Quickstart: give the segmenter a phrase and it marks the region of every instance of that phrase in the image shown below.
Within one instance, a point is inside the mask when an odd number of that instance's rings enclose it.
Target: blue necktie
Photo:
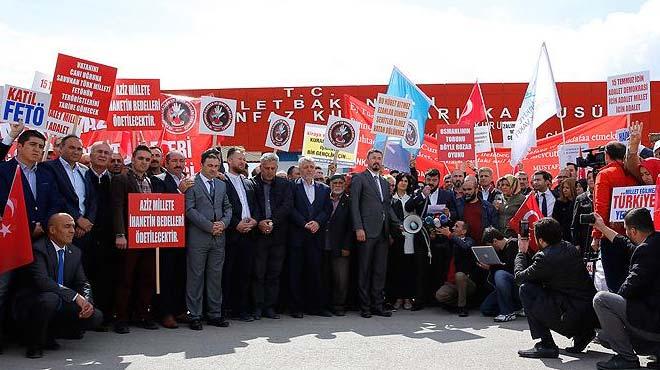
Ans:
[[[209,180],[208,182],[210,186],[209,189],[209,193],[211,200],[212,203],[214,203],[215,193],[215,189],[214,182],[213,180]]]
[[[64,275],[64,249],[60,249],[59,251],[58,249],[58,269],[57,282],[59,285],[63,285]]]
[[[542,201],[541,208],[543,216],[546,217],[548,216],[547,202],[545,193],[543,193],[541,194],[542,198]]]

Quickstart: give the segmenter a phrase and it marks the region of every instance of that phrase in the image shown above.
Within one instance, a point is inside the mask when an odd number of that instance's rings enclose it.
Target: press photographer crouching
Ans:
[[[628,212],[624,219],[624,226],[627,237],[620,234],[606,225],[601,216],[595,215],[594,228],[599,230],[611,243],[613,248],[622,250],[630,257],[628,274],[617,293],[602,291],[597,293],[592,301],[602,329],[597,336],[602,344],[617,353],[609,361],[597,363],[598,369],[623,369],[638,368],[640,364],[637,355],[644,354],[660,355],[660,234],[655,231],[650,211],[645,208],[637,208]],[[648,364],[649,368],[660,368],[660,364],[656,361]]]
[[[597,325],[597,320],[591,303],[595,294],[595,288],[583,263],[582,258],[577,248],[571,244],[561,240],[561,226],[556,220],[546,217],[536,222],[533,227],[534,235],[539,251],[534,255],[529,249],[529,239],[519,236],[518,243],[519,251],[515,261],[515,281],[520,287],[520,298],[527,316],[532,338],[541,340],[532,349],[517,351],[521,357],[534,358],[556,358],[559,354],[558,348],[552,337],[551,330],[573,339],[573,346],[565,349],[570,353],[581,353],[596,335],[594,329]]]

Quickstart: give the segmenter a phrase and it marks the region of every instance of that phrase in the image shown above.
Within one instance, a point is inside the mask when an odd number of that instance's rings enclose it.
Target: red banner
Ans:
[[[107,116],[117,71],[116,68],[62,54],[58,54],[51,90],[52,97],[51,104],[51,111],[62,113],[67,113],[90,118],[106,120]],[[55,117],[59,114],[50,114]]]
[[[437,129],[438,153],[437,157],[439,161],[465,161],[475,159],[474,132],[474,124],[470,122],[466,123],[453,125],[439,125]]]
[[[117,79],[115,83],[107,121],[107,131],[162,130],[162,120],[160,100],[160,79]]]
[[[656,180],[656,199],[654,213],[654,223],[656,231],[660,231],[660,176],[659,174]]]
[[[129,193],[128,214],[129,218],[128,227],[128,248],[180,248],[185,247],[185,199],[183,194],[139,193]]]

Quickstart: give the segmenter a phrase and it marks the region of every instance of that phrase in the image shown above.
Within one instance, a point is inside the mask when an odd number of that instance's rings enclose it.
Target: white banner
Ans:
[[[295,120],[287,118],[271,112],[269,116],[269,128],[267,134],[265,145],[267,147],[287,152],[290,146],[295,126]]]
[[[379,93],[375,104],[372,128],[373,133],[385,135],[389,137],[395,137],[404,138],[406,130],[406,126],[413,104],[411,99],[402,98],[385,94]]]
[[[475,149],[476,153],[483,153],[490,152],[492,149],[490,138],[490,126],[488,125],[486,126],[475,126],[474,130],[475,144]]]
[[[224,136],[234,136],[235,126],[235,117],[237,100],[219,98],[207,96],[202,96],[200,100],[199,131],[200,134],[206,134]]]
[[[44,93],[50,93],[52,82],[51,77],[39,71],[35,71],[34,77],[32,85],[32,90],[38,91]]]
[[[43,93],[10,85],[5,85],[2,96],[0,111],[0,121],[11,122],[23,122],[27,127],[44,130],[45,125],[49,110],[51,98],[51,94]]]
[[[623,222],[626,212],[635,208],[648,208],[653,218],[655,203],[655,195],[656,185],[648,185],[646,186],[620,187],[613,188],[611,201],[610,222]]]
[[[651,110],[650,77],[650,71],[646,71],[631,73],[608,77],[607,82],[607,104],[608,116],[623,115],[632,113],[647,112]]]
[[[574,144],[558,145],[558,154],[560,165],[560,170],[566,167],[567,163],[576,163],[576,159],[580,156],[581,151],[583,151],[589,148],[589,143],[577,143],[579,144]]]
[[[511,148],[513,140],[513,135],[515,127],[516,122],[514,121],[502,121],[501,123],[502,137],[503,139],[502,143],[502,147],[507,148]]]

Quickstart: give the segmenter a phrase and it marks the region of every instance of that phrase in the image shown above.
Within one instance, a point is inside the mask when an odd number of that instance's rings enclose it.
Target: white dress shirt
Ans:
[[[380,180],[380,174],[378,173],[373,172],[371,169],[368,169],[368,170],[372,177],[372,181],[376,181],[380,196],[381,202],[384,198],[384,194],[382,188],[382,186]],[[373,178],[376,177],[378,178]]]
[[[206,177],[200,172],[199,175],[205,186],[207,191],[210,195],[211,191],[210,190],[210,185],[209,181],[211,181],[211,179],[209,179]],[[175,177],[176,179],[176,176],[172,176]]]
[[[78,198],[79,211],[81,217],[84,216],[86,208],[84,203],[86,198],[84,176],[82,172],[81,168],[77,162],[72,166],[66,161],[61,157],[59,159],[63,166],[67,174],[71,184]]]
[[[547,217],[552,217],[553,215],[553,210],[555,202],[555,197],[549,188],[544,192],[545,193],[537,192],[537,201],[539,205],[539,207],[542,211],[542,204],[543,198],[541,194],[545,194],[547,210]]]
[[[238,175],[228,172],[226,174],[229,179],[236,190],[242,207],[242,216],[241,214],[242,219],[251,218],[251,214],[248,203],[247,198],[246,191],[242,180],[242,176]]]
[[[65,261],[66,259],[66,245],[65,247],[61,247],[56,243],[52,240],[50,240],[54,247],[56,254],[57,259],[58,257],[58,264],[59,262],[58,252],[61,250],[64,250],[63,260]],[[72,301],[73,301],[74,303],[78,296],[78,294],[77,292]]]
[[[311,205],[313,203],[315,199],[315,183],[313,179],[310,185],[304,178],[301,178],[306,195]]]

